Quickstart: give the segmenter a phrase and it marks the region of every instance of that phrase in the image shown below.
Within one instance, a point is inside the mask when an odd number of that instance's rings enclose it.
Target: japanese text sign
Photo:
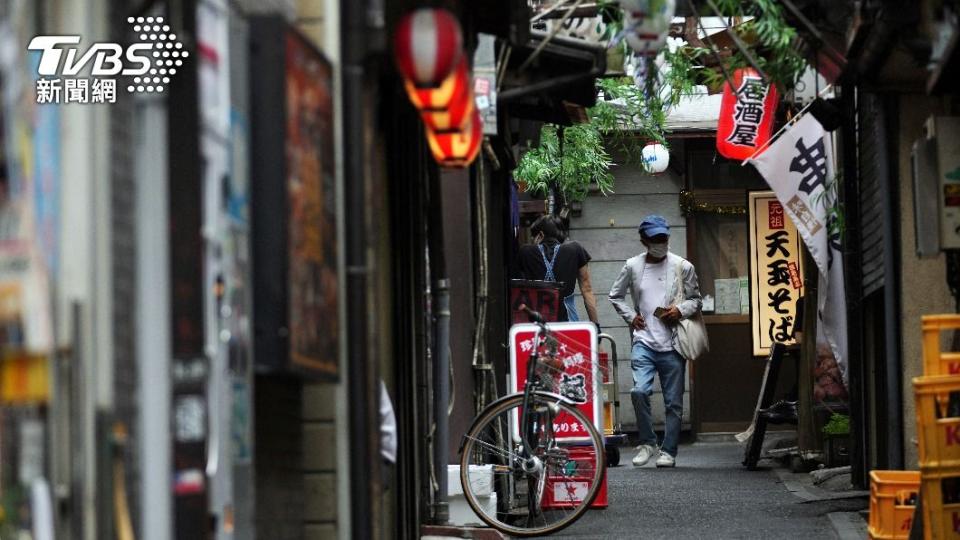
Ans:
[[[783,206],[772,192],[750,192],[749,197],[749,207],[751,273],[750,278],[753,356],[767,356],[773,342],[794,343],[793,330],[797,322],[797,301],[804,293],[803,280],[801,239],[793,222],[785,215]]]
[[[765,83],[758,73],[750,68],[742,68],[735,71],[732,78],[733,88],[729,83],[725,84],[717,128],[717,149],[720,154],[730,159],[743,160],[751,156],[770,139],[778,98],[776,87]]]
[[[510,307],[513,323],[521,323],[529,321],[529,317],[520,307],[524,305],[540,313],[546,322],[558,321],[559,315],[559,288],[557,283],[553,282],[514,279],[510,283]]]
[[[845,382],[847,375],[847,311],[843,266],[842,215],[838,201],[839,179],[836,174],[832,137],[812,114],[807,114],[798,120],[758,156],[749,161],[763,177],[776,195],[790,221],[795,225],[818,271],[817,328],[807,329],[817,333],[817,344],[829,345]]]
[[[541,390],[561,395],[582,412],[598,430],[602,429],[601,403],[602,395],[600,391],[602,379],[598,372],[597,339],[596,328],[592,323],[576,322],[548,323],[548,327],[558,341],[556,361],[557,367],[550,367],[544,363],[542,355],[538,372],[544,384]],[[511,388],[513,392],[522,392],[527,378],[527,368],[538,327],[534,323],[514,324],[510,331],[510,372]],[[584,427],[574,417],[561,413],[554,420],[554,431],[557,439],[564,440],[586,439],[589,435]],[[519,418],[514,418],[512,428],[518,436]]]

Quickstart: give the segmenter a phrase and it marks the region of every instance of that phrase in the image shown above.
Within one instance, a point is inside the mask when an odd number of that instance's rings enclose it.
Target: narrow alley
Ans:
[[[960,298],[960,0],[0,0],[0,540],[426,540],[530,538],[766,540],[960,540],[960,406]]]
[[[652,463],[638,469],[629,464],[635,452],[625,452],[620,466],[608,468],[609,508],[602,510],[591,510],[578,522],[553,537],[568,539],[688,539],[705,538],[728,539],[776,539],[809,540],[864,538],[867,530],[862,530],[859,536],[840,536],[829,514],[838,513],[834,520],[846,521],[847,515],[868,508],[868,497],[862,492],[851,498],[811,501],[795,495],[785,486],[783,478],[794,478],[792,474],[774,462],[763,462],[758,470],[748,471],[742,466],[743,448],[739,443],[695,443],[681,445],[676,469],[657,469]]]

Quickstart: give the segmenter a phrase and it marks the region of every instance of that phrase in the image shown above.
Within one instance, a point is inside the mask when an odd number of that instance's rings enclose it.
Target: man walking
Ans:
[[[666,422],[663,442],[656,460],[656,467],[674,467],[681,427],[686,360],[676,350],[677,335],[676,326],[679,320],[691,317],[701,309],[701,297],[694,267],[688,260],[669,252],[669,227],[663,216],[649,215],[639,225],[639,234],[647,252],[628,259],[611,289],[609,298],[615,309],[632,328],[632,348],[631,363],[634,385],[630,393],[636,414],[640,443],[633,465],[639,467],[645,465],[657,452],[657,439],[653,429],[650,400],[655,372],[659,376],[664,398]],[[625,300],[628,289],[632,298],[632,305]]]

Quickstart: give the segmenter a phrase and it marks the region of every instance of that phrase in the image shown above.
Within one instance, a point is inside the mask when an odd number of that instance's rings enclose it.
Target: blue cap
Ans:
[[[638,231],[640,234],[647,237],[651,237],[664,234],[669,236],[670,232],[669,226],[665,218],[659,215],[650,215],[645,217],[639,226]]]

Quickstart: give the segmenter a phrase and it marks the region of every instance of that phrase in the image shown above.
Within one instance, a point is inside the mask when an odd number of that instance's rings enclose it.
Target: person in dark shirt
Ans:
[[[560,282],[560,296],[562,301],[559,307],[559,321],[577,321],[581,320],[574,301],[576,282],[579,281],[587,316],[591,322],[598,324],[596,301],[592,289],[588,264],[591,258],[588,252],[576,241],[565,242],[566,234],[561,220],[557,216],[545,215],[537,219],[531,226],[531,233],[534,238],[534,244],[521,246],[518,259],[522,279],[539,280]]]

